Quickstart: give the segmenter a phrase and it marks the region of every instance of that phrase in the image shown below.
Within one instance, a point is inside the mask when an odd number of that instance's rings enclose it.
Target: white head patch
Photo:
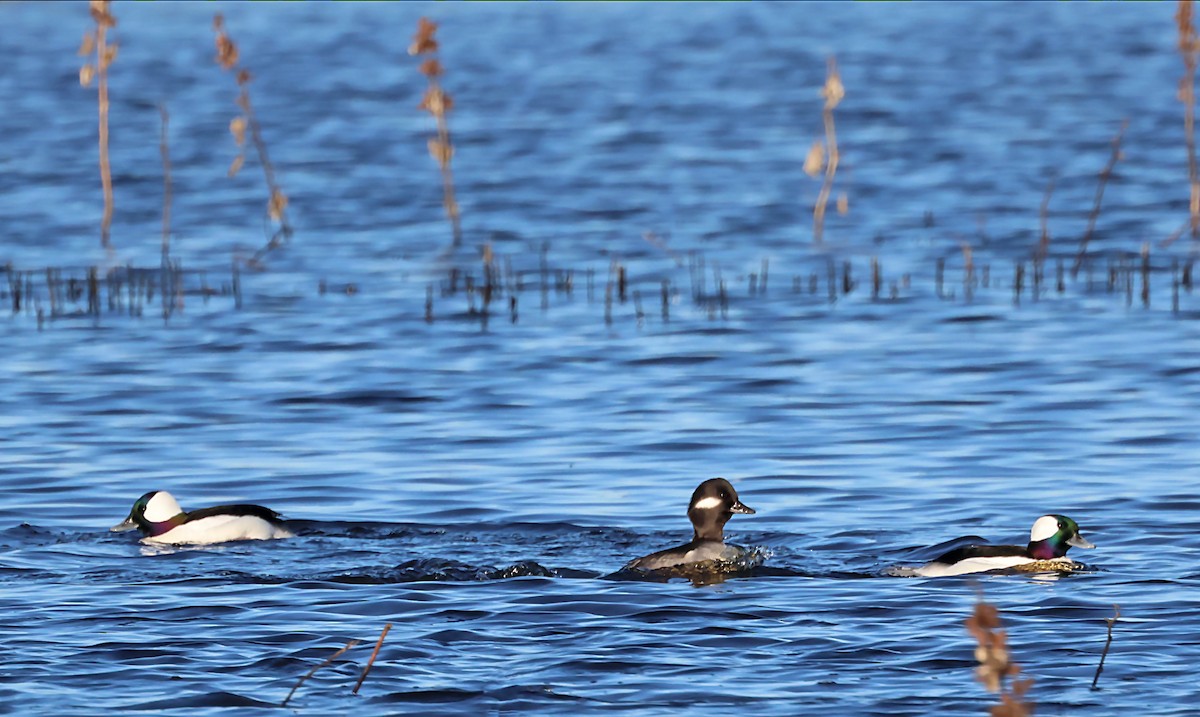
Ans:
[[[1034,542],[1043,540],[1051,537],[1058,532],[1058,520],[1053,516],[1047,515],[1039,518],[1034,524],[1031,530],[1030,540]]]
[[[697,509],[710,509],[722,506],[724,502],[722,498],[715,496],[709,496],[695,503],[693,507]]]
[[[183,511],[174,497],[166,491],[158,491],[147,503],[144,516],[147,521],[154,523],[162,522],[174,517]]]

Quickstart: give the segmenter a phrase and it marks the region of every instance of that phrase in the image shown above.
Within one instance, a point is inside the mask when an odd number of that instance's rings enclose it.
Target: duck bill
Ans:
[[[1078,548],[1089,549],[1095,548],[1095,545],[1084,539],[1081,535],[1076,534],[1067,541],[1067,544]]]
[[[110,528],[110,532],[123,532],[135,529],[137,526],[132,517],[128,517],[122,522]]]
[[[740,502],[740,500],[728,509],[733,513],[746,514],[755,514],[756,512],[754,509],[747,506]]]

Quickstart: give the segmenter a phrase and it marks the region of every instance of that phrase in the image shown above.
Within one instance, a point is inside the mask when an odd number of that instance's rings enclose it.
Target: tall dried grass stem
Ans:
[[[251,73],[240,65],[240,53],[226,30],[222,14],[218,13],[214,16],[213,28],[216,34],[215,42],[217,50],[216,62],[225,70],[234,71],[239,93],[236,102],[244,114],[231,120],[230,129],[239,148],[239,153],[229,169],[230,176],[235,175],[243,165],[245,157],[245,130],[249,129],[251,142],[255,148],[268,190],[267,219],[279,223],[279,228],[273,232],[267,243],[250,257],[246,263],[251,266],[260,266],[263,258],[273,250],[285,244],[294,232],[286,213],[288,198],[278,183],[262,134],[261,125],[254,111],[249,92],[249,85],[252,79]]]
[[[1117,162],[1123,157],[1121,150],[1121,141],[1129,123],[1128,119],[1122,121],[1120,128],[1110,143],[1112,147],[1110,157],[1104,168],[1099,175],[1099,179],[1092,209],[1089,215],[1088,224],[1080,245],[1072,270],[1072,279],[1076,276],[1084,260],[1089,242],[1093,234],[1099,215],[1106,185],[1112,175]]]
[[[169,126],[169,114],[164,104],[158,104],[161,121],[160,150],[163,166],[164,195],[163,201],[162,238],[161,252],[164,266],[168,260],[170,245],[170,237],[172,194],[172,182],[168,132]]]
[[[456,199],[451,162],[454,151],[448,124],[448,113],[453,107],[453,100],[442,88],[440,79],[444,74],[444,69],[437,57],[428,57],[421,63],[419,70],[428,79],[428,87],[419,108],[428,111],[436,120],[437,136],[427,141],[428,150],[439,166],[443,188],[443,205],[452,229],[452,248],[458,248],[462,239],[459,207]],[[426,18],[419,18],[418,30],[408,50],[410,55],[432,55],[438,51],[438,44],[434,36],[438,25]]]
[[[1107,637],[1100,661],[1097,667],[1091,687],[1093,690],[1097,689],[1097,684],[1103,669],[1106,658],[1113,640],[1113,628],[1120,616],[1120,609],[1118,604],[1114,604],[1114,615],[1110,618],[1106,618],[1107,628]]]
[[[384,627],[373,651],[361,675],[352,691],[352,694],[357,694],[360,688],[370,671],[379,653],[385,638],[392,626],[392,623],[387,623]]]
[[[1177,27],[1179,31],[1178,48],[1184,62],[1185,72],[1179,83],[1178,98],[1184,105],[1185,112],[1184,123],[1185,142],[1188,158],[1189,180],[1189,222],[1192,239],[1197,239],[1200,235],[1200,169],[1197,161],[1195,135],[1195,79],[1200,51],[1200,42],[1194,24],[1194,0],[1179,0],[1176,16]]]
[[[90,0],[89,10],[96,27],[85,35],[79,54],[85,56],[95,55],[94,64],[91,60],[80,69],[80,81],[83,86],[89,86],[94,78],[97,82],[98,100],[98,158],[104,204],[101,226],[101,246],[111,250],[110,236],[114,209],[113,187],[109,151],[109,116],[108,69],[117,56],[118,45],[109,39],[107,31],[118,23],[112,13],[110,0]]]
[[[1035,257],[1039,264],[1044,260],[1048,253],[1051,239],[1048,227],[1048,220],[1049,204],[1055,188],[1056,178],[1056,173],[1052,171],[1047,184],[1039,210],[1040,238]]]
[[[814,242],[818,244],[822,243],[826,210],[840,158],[837,142],[833,111],[844,97],[845,93],[835,58],[829,57],[826,81],[821,91],[821,95],[825,100],[822,114],[825,133],[824,158],[824,180],[814,207]],[[815,144],[806,161],[806,171],[821,159],[812,160],[818,148]]]
[[[346,645],[335,652],[318,665],[314,667],[307,673],[301,677],[279,706],[285,707],[298,689],[303,683],[319,670],[330,664],[337,658],[358,644],[359,640],[355,639],[349,641]]]
[[[1025,698],[1034,681],[1030,678],[1019,678],[1021,667],[1011,660],[1007,640],[1007,634],[1002,625],[998,610],[984,600],[981,589],[976,586],[979,597],[972,615],[965,622],[966,629],[976,640],[975,658],[978,663],[975,677],[990,691],[999,695],[1000,703],[991,707],[990,714],[994,717],[1028,717],[1033,714],[1034,703]]]

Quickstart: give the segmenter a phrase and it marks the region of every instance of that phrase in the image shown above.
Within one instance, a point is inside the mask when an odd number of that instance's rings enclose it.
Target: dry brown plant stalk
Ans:
[[[252,77],[250,72],[239,65],[239,53],[237,47],[226,31],[223,16],[218,12],[214,17],[213,27],[216,34],[217,62],[224,70],[234,71],[239,90],[237,104],[243,111],[230,122],[230,130],[240,151],[232,163],[227,174],[232,177],[242,168],[246,155],[246,130],[250,131],[250,138],[255,148],[269,191],[267,210],[268,217],[279,224],[279,229],[275,231],[266,245],[255,253],[246,263],[251,266],[261,266],[261,260],[266,254],[284,244],[294,234],[286,213],[288,198],[279,185],[262,136],[261,127],[252,106],[249,91],[249,87]]]
[[[164,194],[163,199],[163,217],[161,255],[161,269],[163,282],[161,308],[164,321],[169,318],[171,310],[176,298],[182,298],[178,291],[173,291],[169,288],[171,279],[169,250],[170,246],[170,232],[172,193],[172,185],[168,138],[169,114],[164,104],[159,104],[161,123],[160,149],[163,165]],[[169,297],[169,293],[174,295]]]
[[[968,242],[961,240],[959,242],[961,251],[963,256],[965,281],[968,284],[973,282],[974,274],[974,269],[973,252],[972,248]]]
[[[643,231],[642,235],[642,239],[652,246],[666,253],[674,262],[679,267],[684,266],[684,262],[680,254],[669,247],[665,238],[661,237],[656,233],[652,231]]]
[[[1035,260],[1039,263],[1043,261],[1048,253],[1051,239],[1048,227],[1048,220],[1049,204],[1055,188],[1056,179],[1056,175],[1052,172],[1048,181],[1039,210],[1040,230],[1041,234],[1039,244],[1035,253]]]
[[[377,643],[361,675],[352,691],[352,694],[357,694],[360,688],[370,671],[382,646],[384,640],[392,626],[391,622],[385,624]]]
[[[1113,638],[1113,628],[1120,616],[1120,609],[1118,604],[1114,604],[1114,616],[1110,618],[1106,618],[1107,628],[1107,638],[1100,661],[1097,667],[1091,687],[1093,690],[1097,689],[1097,684],[1103,669],[1105,660],[1109,651]]]
[[[163,200],[162,241],[161,249],[163,265],[167,264],[169,256],[172,194],[172,182],[168,140],[169,114],[165,106],[160,103],[159,108],[161,123],[160,150],[163,166],[164,195]]]
[[[1200,38],[1198,38],[1193,20],[1194,10],[1194,0],[1179,0],[1176,19],[1179,32],[1178,47],[1185,66],[1185,73],[1180,82],[1177,97],[1184,104],[1185,110],[1184,124],[1185,140],[1188,156],[1190,196],[1189,207],[1189,221],[1192,239],[1200,238],[1200,170],[1198,170],[1194,132],[1195,124],[1195,79],[1198,61],[1200,57]]]
[[[90,57],[94,54],[95,59],[81,66],[80,81],[82,86],[89,87],[93,79],[97,79],[99,125],[98,130],[99,160],[102,188],[105,205],[101,227],[102,247],[110,249],[110,234],[113,215],[113,192],[111,170],[109,158],[109,122],[108,69],[117,56],[118,44],[109,41],[108,30],[115,27],[117,23],[110,10],[111,0],[91,0],[89,8],[96,27],[85,34],[78,55]]]
[[[428,150],[439,166],[443,185],[443,204],[452,229],[453,247],[461,246],[460,212],[456,201],[451,164],[453,151],[447,119],[448,113],[453,107],[453,99],[440,87],[444,69],[436,56],[438,43],[434,36],[438,25],[426,18],[420,18],[416,35],[408,50],[410,55],[430,55],[421,64],[419,70],[428,79],[428,88],[418,108],[427,111],[435,118],[437,126],[437,137],[428,139]]]
[[[803,170],[811,176],[817,176],[824,168],[824,180],[814,207],[814,243],[822,244],[825,215],[840,157],[837,143],[833,111],[844,97],[845,93],[838,71],[835,57],[830,57],[828,61],[827,78],[820,95],[825,99],[822,115],[825,133],[824,143],[817,139],[808,153]],[[848,210],[848,198],[843,194],[837,200],[837,210],[844,215]]]
[[[328,657],[325,661],[314,667],[307,673],[301,677],[280,705],[280,707],[285,707],[299,687],[316,672],[328,665],[344,653],[359,644],[359,640],[355,639],[347,642],[345,646],[341,648]]]
[[[1196,239],[1200,230],[1200,171],[1197,164],[1195,136],[1195,78],[1200,52],[1200,39],[1197,35],[1194,23],[1194,0],[1179,0],[1175,18],[1179,32],[1178,47],[1185,66],[1185,74],[1180,80],[1177,97],[1185,106],[1184,125],[1185,143],[1188,156],[1190,196],[1189,203],[1189,219],[1178,229],[1159,244],[1164,247],[1170,245],[1190,229],[1192,238]]]
[[[1033,684],[1033,678],[1018,678],[1021,668],[1010,659],[1007,642],[1007,633],[1002,627],[998,611],[995,607],[985,602],[981,592],[973,613],[965,622],[967,630],[977,641],[975,656],[979,664],[976,670],[976,677],[989,691],[999,694],[1001,703],[990,708],[991,717],[1027,717],[1033,714],[1034,702],[1026,700],[1025,696]]]
[[[1102,201],[1106,185],[1112,174],[1118,161],[1122,160],[1121,141],[1129,123],[1128,118],[1122,122],[1119,129],[1110,142],[1112,147],[1109,160],[1099,175],[1099,179],[1092,209],[1089,215],[1088,224],[1080,245],[1072,270],[1072,278],[1076,276],[1084,260],[1089,242],[1094,232],[1094,229],[1100,213]]]

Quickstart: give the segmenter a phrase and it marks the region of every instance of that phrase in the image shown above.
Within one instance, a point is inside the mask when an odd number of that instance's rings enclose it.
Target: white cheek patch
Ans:
[[[724,502],[720,497],[710,496],[695,503],[693,507],[697,509],[710,509],[722,506]]]
[[[1043,540],[1051,537],[1058,532],[1058,521],[1052,516],[1043,516],[1036,521],[1031,530],[1030,539],[1035,542]]]
[[[144,515],[146,520],[153,523],[163,522],[179,514],[182,510],[177,502],[172,495],[163,491],[157,493],[148,501]]]

